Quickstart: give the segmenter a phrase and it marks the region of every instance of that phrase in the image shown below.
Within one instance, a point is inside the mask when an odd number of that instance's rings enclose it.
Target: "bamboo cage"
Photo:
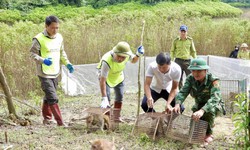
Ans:
[[[139,115],[135,123],[135,125],[132,132],[133,135],[139,135],[143,133],[147,134],[148,136],[154,140],[156,140],[160,138],[170,138],[172,139],[181,141],[185,143],[191,143],[196,144],[205,142],[204,141],[204,137],[205,137],[208,124],[206,121],[200,120],[196,122],[190,117],[185,115],[172,113],[173,114],[153,113],[146,113]]]

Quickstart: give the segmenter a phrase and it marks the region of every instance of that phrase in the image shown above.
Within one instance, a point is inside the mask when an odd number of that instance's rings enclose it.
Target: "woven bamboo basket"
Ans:
[[[148,135],[148,136],[154,140],[161,138],[169,138],[181,141],[187,143],[203,143],[204,141],[204,137],[205,137],[208,124],[206,121],[200,120],[196,122],[189,116],[180,114],[173,113],[171,114],[166,114],[157,112],[155,113],[147,113],[141,114],[138,116],[133,129],[132,134],[135,135],[139,135],[143,133]]]

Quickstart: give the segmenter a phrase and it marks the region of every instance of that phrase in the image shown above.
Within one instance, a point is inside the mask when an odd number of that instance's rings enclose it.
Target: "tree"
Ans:
[[[9,87],[6,79],[2,69],[0,65],[0,82],[2,87],[4,91],[4,93],[6,97],[7,104],[8,106],[9,114],[13,114],[13,115],[17,116],[14,105],[12,99],[12,95],[11,91]]]

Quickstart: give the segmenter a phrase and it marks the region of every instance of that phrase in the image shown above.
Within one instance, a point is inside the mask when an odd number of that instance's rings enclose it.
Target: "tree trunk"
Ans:
[[[1,85],[4,91],[4,93],[6,97],[5,97],[7,102],[9,113],[10,114],[15,114],[13,115],[17,116],[16,113],[13,103],[12,98],[12,94],[8,85],[7,81],[5,77],[2,69],[0,65],[0,79]]]

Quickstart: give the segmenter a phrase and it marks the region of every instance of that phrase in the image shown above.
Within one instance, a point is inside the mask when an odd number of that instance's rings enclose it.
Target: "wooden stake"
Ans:
[[[141,70],[141,57],[139,58],[138,73],[138,105],[137,114],[137,118],[139,116],[140,106],[141,91],[141,84],[140,80]],[[143,37],[145,24],[145,20],[143,20],[142,25],[141,40],[140,46],[142,46],[143,42]]]
[[[5,131],[5,143],[8,144],[8,140],[7,131]]]

